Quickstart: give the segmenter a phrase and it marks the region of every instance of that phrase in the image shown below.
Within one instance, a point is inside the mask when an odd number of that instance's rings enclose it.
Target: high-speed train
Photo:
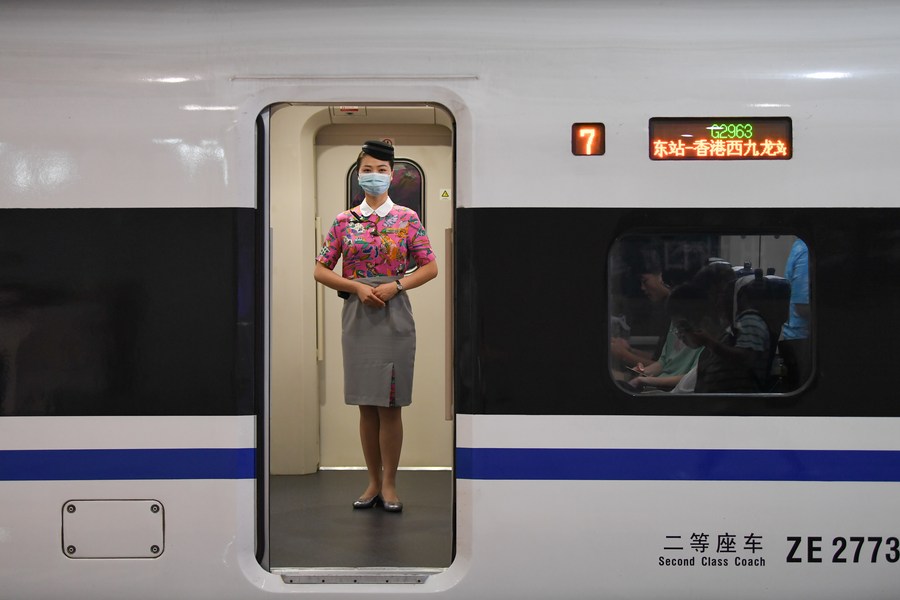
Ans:
[[[9,2],[0,8],[0,598],[519,598],[897,598],[900,592],[900,407],[894,390],[900,332],[900,206],[896,147],[900,133],[900,6],[892,2],[651,1],[387,2]],[[422,473],[439,474],[447,519],[438,525],[445,560],[380,560],[395,526],[422,532],[435,528],[413,497],[399,516],[350,509],[360,487],[350,487],[336,516],[316,520],[274,507],[282,482],[349,473],[361,466],[353,410],[342,404],[338,297],[313,282],[314,258],[334,215],[350,206],[358,147],[368,139],[389,139],[399,160],[391,195],[409,192],[440,260],[440,277],[410,294],[419,329],[414,404],[404,411],[403,483]],[[800,240],[808,250],[806,369],[794,385],[774,337],[765,388],[708,393],[635,389],[610,351],[614,337],[648,353],[669,316],[641,290],[642,262],[654,261],[670,289],[693,280],[702,266],[722,262],[789,283],[791,248]],[[357,542],[377,557],[372,564],[328,554],[332,546]],[[302,520],[358,527],[336,541]],[[308,557],[295,560],[274,546],[290,536]],[[331,503],[300,491],[296,503]]]

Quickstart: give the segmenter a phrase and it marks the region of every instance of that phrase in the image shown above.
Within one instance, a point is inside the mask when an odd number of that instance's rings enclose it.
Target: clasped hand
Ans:
[[[357,295],[361,302],[365,305],[379,308],[384,307],[387,302],[397,295],[398,291],[396,283],[392,282],[381,284],[374,288],[365,284],[361,284],[357,291]]]

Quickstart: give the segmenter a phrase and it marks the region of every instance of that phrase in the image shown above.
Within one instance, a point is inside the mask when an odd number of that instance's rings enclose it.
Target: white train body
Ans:
[[[0,217],[66,209],[153,209],[257,211],[261,201],[257,117],[276,105],[437,106],[453,119],[454,184],[456,249],[475,239],[464,227],[488,212],[513,215],[493,246],[522,287],[506,289],[505,303],[529,306],[535,322],[564,306],[566,297],[606,288],[597,280],[612,238],[601,238],[594,257],[572,253],[570,240],[594,236],[593,227],[617,211],[773,209],[884,211],[885,221],[897,218],[896,149],[900,87],[900,7],[888,2],[839,3],[589,2],[542,3],[296,2],[127,4],[89,1],[80,4],[0,2]],[[461,365],[455,379],[455,554],[451,565],[413,583],[294,583],[260,564],[261,473],[268,469],[260,412],[230,409],[154,415],[112,408],[107,414],[33,414],[7,403],[0,418],[0,598],[229,598],[409,596],[443,598],[895,598],[900,592],[897,540],[900,535],[900,427],[891,384],[875,386],[871,373],[818,369],[816,393],[824,398],[838,381],[860,381],[859,394],[887,407],[882,411],[680,408],[619,408],[556,409],[572,399],[546,397],[547,415],[459,399],[478,386]],[[794,155],[788,160],[661,163],[648,157],[648,119],[701,116],[791,117]],[[97,508],[99,522],[150,510],[156,502],[164,511],[112,543],[114,558],[67,555],[66,535],[91,537],[91,524],[72,520]],[[569,143],[572,123],[604,122],[607,148],[602,156],[574,156]],[[605,338],[599,339],[596,372],[565,373],[512,362],[508,370],[535,380],[607,379]],[[889,341],[868,350],[880,373],[889,378],[896,356],[892,319],[872,318],[869,336]],[[561,208],[565,219],[538,229],[518,227],[515,214]],[[529,253],[558,253],[559,271],[532,271]],[[476,295],[456,287],[455,317],[480,309]],[[847,298],[816,296],[821,306],[854,303],[853,284],[847,280]],[[462,362],[468,342],[464,326],[452,341]],[[890,309],[877,298],[859,309],[870,316]],[[163,522],[165,532],[156,556],[146,546]],[[565,333],[545,354],[568,353]],[[825,475],[810,475],[803,465],[819,465]],[[855,465],[882,465],[859,476]]]

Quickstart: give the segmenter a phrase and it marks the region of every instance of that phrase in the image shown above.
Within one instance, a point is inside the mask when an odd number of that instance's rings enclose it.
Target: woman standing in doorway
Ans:
[[[361,443],[368,473],[368,486],[363,494],[353,505],[357,510],[381,505],[389,512],[400,512],[403,506],[397,495],[396,476],[400,458],[403,434],[401,408],[411,403],[415,349],[415,325],[406,291],[420,286],[437,276],[437,264],[428,238],[415,210],[393,204],[388,194],[394,166],[394,147],[382,141],[366,141],[357,160],[359,183],[366,197],[360,206],[340,213],[332,225],[316,263],[314,274],[315,280],[335,290],[344,298],[342,321],[345,403],[359,406]],[[342,274],[332,271],[340,257],[342,261]],[[419,267],[411,274],[405,274],[412,260]]]

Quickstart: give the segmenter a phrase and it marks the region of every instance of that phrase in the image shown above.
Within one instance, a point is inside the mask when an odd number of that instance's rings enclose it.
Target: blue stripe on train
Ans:
[[[570,449],[457,448],[456,476],[461,479],[526,480],[694,480],[717,481],[859,481],[900,482],[900,451],[842,450]],[[191,479],[250,479],[256,476],[256,451],[252,448],[183,449],[0,450],[0,481]]]
[[[65,450],[0,450],[0,481],[83,480],[138,480],[161,479],[250,479],[255,477],[255,448],[189,448],[185,449],[105,449]]]
[[[459,479],[500,480],[632,480],[751,481],[847,481],[900,482],[900,451],[844,450],[744,450],[722,449],[563,449],[457,448],[456,473]]]

